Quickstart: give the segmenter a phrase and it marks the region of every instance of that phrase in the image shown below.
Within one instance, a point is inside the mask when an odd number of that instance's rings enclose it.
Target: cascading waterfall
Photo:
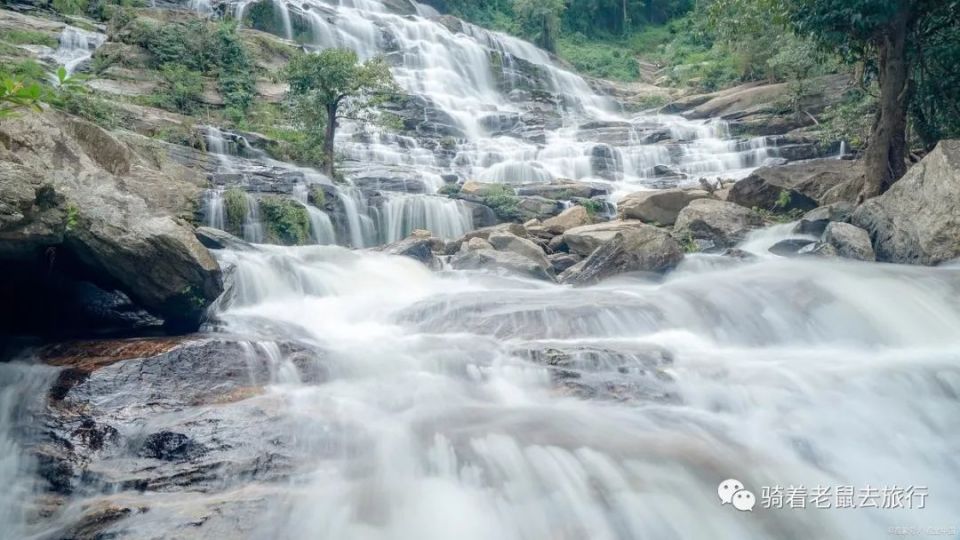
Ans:
[[[311,227],[311,237],[315,244],[325,245],[336,244],[336,235],[334,226],[329,216],[324,212],[309,203],[308,187],[303,184],[298,184],[294,186],[293,192],[294,198],[298,200],[306,209],[309,216]]]
[[[395,195],[387,198],[383,205],[381,237],[384,242],[389,243],[399,241],[416,229],[430,230],[436,237],[446,239],[455,239],[474,229],[471,209],[461,201],[437,197],[428,197],[408,195]]]
[[[68,75],[73,73],[79,66],[90,59],[97,48],[103,44],[108,38],[105,34],[85,30],[67,25],[60,35],[58,48],[51,57],[55,63],[64,66]]]

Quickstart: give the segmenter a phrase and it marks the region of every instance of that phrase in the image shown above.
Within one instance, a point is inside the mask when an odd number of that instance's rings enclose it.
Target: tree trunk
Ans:
[[[879,108],[868,147],[865,154],[865,182],[859,198],[863,200],[882,194],[906,172],[905,156],[907,147],[906,134],[907,112],[907,100],[909,77],[906,54],[906,41],[909,30],[911,14],[905,8],[891,25],[879,44],[879,79],[880,89]]]
[[[337,117],[338,103],[329,103],[326,105],[327,119],[323,149],[324,160],[323,169],[326,175],[333,179],[334,173],[335,156],[334,147],[334,141],[337,124]]]

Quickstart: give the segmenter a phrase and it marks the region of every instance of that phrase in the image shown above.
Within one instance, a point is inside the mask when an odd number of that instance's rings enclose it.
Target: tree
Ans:
[[[284,73],[289,86],[288,96],[298,117],[297,122],[306,129],[316,131],[321,120],[325,128],[322,139],[325,172],[332,177],[334,170],[334,141],[339,119],[346,118],[362,121],[369,120],[377,104],[396,92],[396,86],[388,67],[382,58],[376,58],[360,63],[355,52],[344,49],[327,49],[315,54],[302,54],[292,58]]]
[[[529,36],[537,45],[550,52],[556,52],[556,45],[560,28],[561,17],[566,7],[564,0],[515,0],[513,8],[525,35]]]
[[[791,22],[799,32],[811,35],[825,47],[834,49],[864,62],[876,77],[879,87],[878,110],[864,159],[866,178],[859,198],[864,199],[881,194],[906,172],[907,136],[907,119],[917,60],[923,50],[923,40],[917,29],[923,29],[932,18],[948,25],[957,23],[960,4],[957,0],[787,0]]]

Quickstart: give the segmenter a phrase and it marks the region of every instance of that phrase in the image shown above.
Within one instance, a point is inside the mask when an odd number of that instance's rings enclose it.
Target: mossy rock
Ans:
[[[248,202],[245,192],[239,188],[234,187],[226,190],[223,196],[223,201],[225,213],[225,225],[227,232],[239,237],[243,237],[243,226],[247,211]]]
[[[308,243],[310,236],[310,222],[307,210],[302,204],[288,197],[276,196],[267,196],[259,200],[259,209],[267,240],[271,243],[286,245],[302,245]]]

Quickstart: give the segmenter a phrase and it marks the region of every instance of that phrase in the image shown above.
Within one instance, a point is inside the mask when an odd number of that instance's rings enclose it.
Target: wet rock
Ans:
[[[527,257],[511,252],[488,249],[477,249],[468,251],[462,251],[451,259],[450,264],[454,269],[463,270],[479,270],[492,271],[498,273],[513,273],[528,277],[551,281],[555,280],[548,265],[547,270],[538,263]]]
[[[667,231],[647,225],[617,232],[613,239],[600,246],[584,261],[584,265],[576,273],[564,276],[564,283],[581,284],[594,283],[614,275],[630,272],[649,272],[662,273],[676,266],[683,259],[683,250]]]
[[[877,260],[900,263],[934,265],[960,257],[960,140],[943,140],[921,161],[908,170],[907,174],[892,186],[885,194],[867,201],[852,214],[851,223],[868,231],[873,242]]]
[[[807,211],[817,207],[817,202],[801,192],[794,189],[786,182],[781,182],[781,177],[762,173],[754,173],[734,185],[726,197],[726,201],[738,204],[748,208],[756,208],[778,213],[782,213],[799,210]]]
[[[823,206],[838,202],[852,202],[856,200],[862,181],[863,170],[860,162],[831,159],[821,159],[775,167],[762,167],[756,170],[748,177],[736,183],[727,196],[727,200],[751,208],[755,207],[773,211],[785,211],[793,209],[810,210],[818,206]],[[786,206],[776,205],[781,195],[785,190],[791,197]]]
[[[583,226],[592,223],[592,219],[588,211],[582,206],[577,205],[568,208],[556,216],[550,218],[543,221],[542,225],[545,231],[553,235],[562,234],[568,230],[577,227]]]
[[[559,275],[565,271],[583,260],[583,257],[575,254],[563,253],[555,253],[547,256],[548,261],[549,260],[554,272]]]
[[[601,245],[613,239],[618,232],[631,229],[646,227],[642,222],[635,220],[616,220],[607,222],[577,227],[567,230],[563,235],[563,241],[568,247],[571,252],[583,256],[588,256]]]
[[[562,392],[588,399],[646,400],[678,402],[679,398],[676,392],[673,379],[666,371],[674,362],[674,354],[667,349],[653,345],[643,345],[613,349],[603,347],[562,345],[558,344],[539,347],[519,348],[513,352],[520,357],[549,369],[552,381]]]
[[[494,249],[493,245],[485,239],[480,237],[475,237],[469,239],[461,245],[460,250],[462,252],[467,252],[481,250],[490,250]]]
[[[546,271],[552,266],[547,259],[543,250],[536,244],[528,239],[520,237],[508,232],[497,232],[489,235],[488,242],[498,251],[502,251],[514,253],[527,258],[539,265]]]
[[[247,242],[223,230],[203,226],[196,228],[195,233],[196,237],[206,248],[212,249],[250,250],[254,248]]]
[[[680,211],[692,201],[701,198],[705,198],[709,195],[702,192],[677,189],[667,189],[636,192],[628,195],[618,202],[618,214],[625,219],[637,219],[651,224],[662,225],[673,225]]]
[[[803,248],[815,243],[815,240],[803,239],[785,239],[776,243],[768,249],[769,252],[784,257],[790,257],[798,255]]]
[[[618,180],[621,175],[622,167],[619,155],[615,149],[607,144],[597,144],[591,150],[590,158],[592,171],[599,177],[607,180],[614,181]]]
[[[206,452],[205,448],[191,439],[186,435],[169,431],[161,431],[148,436],[141,447],[139,456],[166,461],[182,461],[192,459],[201,455]]]
[[[822,206],[808,212],[803,216],[794,229],[794,232],[800,234],[807,234],[815,236],[821,236],[829,223],[834,221],[845,222],[849,220],[855,207],[851,203],[843,202],[839,202],[830,205]]]
[[[201,191],[184,177],[201,181],[192,173],[167,162],[158,168],[155,163],[139,156],[140,147],[124,142],[94,125],[53,111],[7,119],[0,127],[0,138],[7,142],[0,164],[0,260],[36,265],[47,272],[51,262],[75,277],[87,279],[106,291],[118,289],[139,306],[164,319],[169,326],[188,329],[198,327],[208,307],[223,291],[221,271],[215,260],[193,234],[191,227],[176,216],[190,214]]]
[[[566,181],[558,181],[545,184],[527,184],[516,187],[516,194],[523,196],[536,196],[556,200],[569,200],[575,198],[589,198],[607,195],[610,191],[610,187],[600,184],[595,184],[582,182]]]
[[[827,225],[822,238],[823,242],[835,248],[839,256],[864,261],[875,261],[876,257],[870,241],[869,234],[864,230],[851,224],[839,222],[832,222]]]
[[[693,201],[679,213],[674,229],[674,236],[682,241],[691,240],[696,243],[700,251],[712,251],[732,247],[744,239],[747,233],[763,225],[762,219],[756,212],[733,203],[710,199],[699,199]]]
[[[403,240],[381,247],[380,250],[385,253],[392,255],[405,256],[411,258],[420,262],[431,268],[439,268],[439,263],[434,253],[442,248],[442,240],[435,238],[427,231],[422,231],[419,235],[417,230],[413,233]]]

